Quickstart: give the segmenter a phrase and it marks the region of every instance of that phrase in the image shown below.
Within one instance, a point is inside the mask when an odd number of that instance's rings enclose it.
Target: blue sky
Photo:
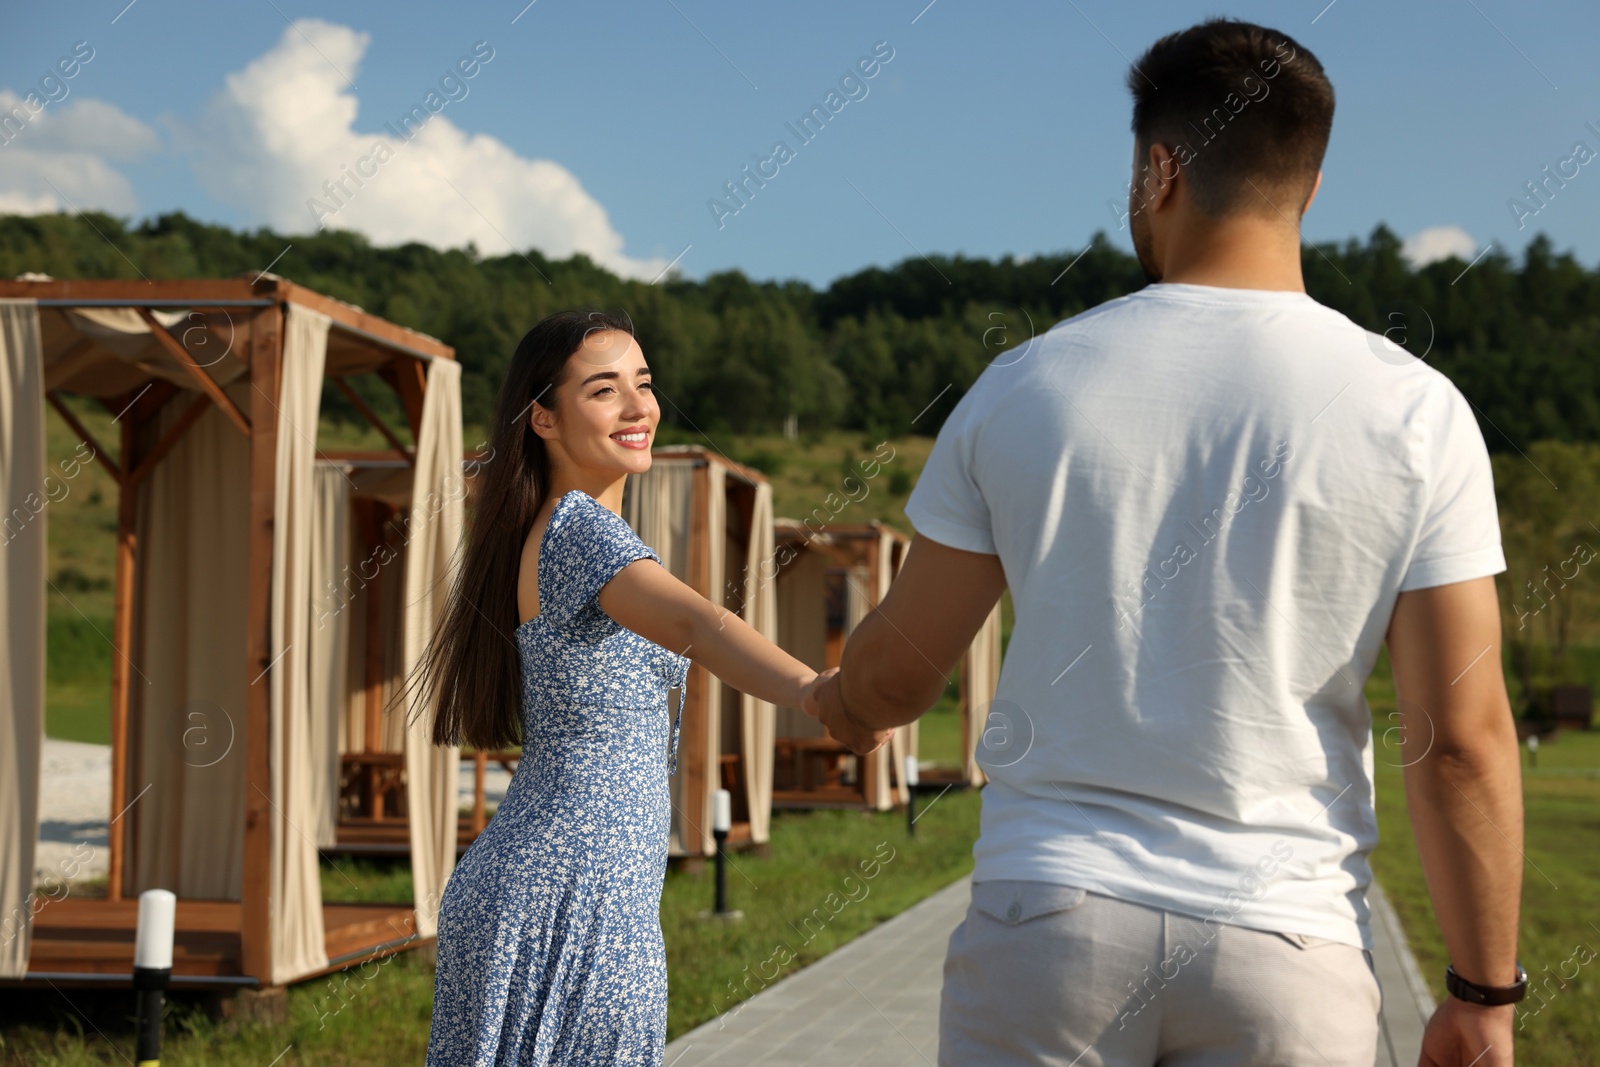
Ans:
[[[1106,201],[1124,198],[1130,148],[1126,64],[1159,35],[1219,13],[1279,27],[1315,53],[1333,78],[1339,101],[1322,191],[1303,225],[1310,241],[1363,238],[1381,221],[1404,237],[1435,231],[1418,249],[1519,252],[1539,230],[1592,266],[1600,259],[1600,164],[1582,166],[1520,230],[1507,203],[1584,141],[1600,154],[1600,9],[1593,4],[1465,0],[1383,5],[1373,0],[1208,4],[941,0],[874,3],[738,4],[712,0],[355,3],[254,0],[223,5],[192,0],[100,0],[72,5],[29,5],[10,15],[0,51],[0,102],[15,104],[83,40],[94,54],[0,151],[0,211],[40,211],[75,204],[137,219],[175,209],[238,228],[312,233],[319,217],[308,201],[322,196],[321,222],[360,230],[382,245],[411,238],[496,253],[533,246],[560,257],[580,248],[623,273],[651,279],[671,262],[689,278],[736,267],[758,278],[800,278],[822,286],[839,275],[925,253],[1025,256],[1080,249],[1098,228],[1131,247]],[[787,130],[875,48],[892,56],[809,144]],[[782,139],[795,155],[721,227],[708,203]],[[476,46],[489,60],[434,99],[444,104],[409,145],[384,126],[416,106]],[[369,177],[340,203],[321,187],[366,157]],[[275,270],[294,277],[293,250]],[[372,158],[386,138],[392,159]]]

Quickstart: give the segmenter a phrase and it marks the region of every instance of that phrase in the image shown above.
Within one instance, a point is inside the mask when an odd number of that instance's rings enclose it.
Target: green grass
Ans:
[[[961,727],[956,695],[947,691],[933,708],[923,715],[918,724],[918,759],[923,764],[931,763],[942,768],[958,768],[963,765]]]
[[[1532,995],[1520,1007],[1516,1057],[1521,1067],[1582,1067],[1593,1064],[1600,1045],[1600,956],[1580,967],[1587,953],[1600,953],[1600,732],[1565,732],[1539,749],[1537,769],[1529,767],[1524,753],[1525,853],[1519,952],[1532,983],[1544,989],[1545,1004]],[[1376,752],[1376,788],[1380,843],[1372,857],[1373,868],[1395,907],[1420,966],[1437,999],[1444,998],[1443,971],[1448,962],[1411,833],[1398,751],[1382,747],[1381,736],[1392,725],[1393,687],[1382,664],[1367,688],[1379,742]],[[1572,978],[1562,989],[1561,972]],[[1573,959],[1579,945],[1587,950]]]
[[[68,606],[64,611],[52,610],[47,619],[46,658],[46,732],[49,737],[109,745],[110,674],[112,653],[110,616],[84,617]]]
[[[728,925],[699,918],[712,904],[712,873],[668,872],[663,894],[662,921],[669,966],[669,1035],[674,1037],[732,1007],[773,980],[813,961],[970,871],[980,797],[973,791],[952,790],[924,808],[915,839],[907,839],[903,812],[780,812],[773,818],[771,859],[735,853],[728,876],[730,904],[745,913],[744,921]],[[264,1067],[289,1049],[280,1064],[328,1066],[420,1062],[426,1047],[434,975],[413,952],[290,988],[287,1025],[213,1022],[201,997],[174,994],[166,1023],[162,1062],[168,1066]],[[42,1067],[119,1064],[133,1053],[128,993],[6,991],[0,998],[0,1065]],[[322,866],[325,899],[408,901],[412,890],[408,862],[342,859]]]
[[[322,899],[329,903],[411,903],[415,897],[409,859],[371,859],[342,856],[335,859],[323,858],[320,871]]]

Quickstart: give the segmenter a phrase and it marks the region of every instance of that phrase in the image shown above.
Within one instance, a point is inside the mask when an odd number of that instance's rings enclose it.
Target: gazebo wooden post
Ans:
[[[474,796],[471,820],[471,831],[474,838],[483,832],[487,822],[486,813],[485,786],[487,755],[483,749],[474,751],[473,761],[474,765]]]
[[[277,423],[281,378],[283,305],[279,302],[254,314],[250,336],[251,414],[249,440],[250,456],[246,673],[252,681],[247,692],[243,735],[245,765],[243,866],[241,896],[240,963],[243,974],[253,976],[261,987],[271,986],[272,956],[270,935],[272,826],[269,668],[271,664],[271,599]]]
[[[123,893],[128,823],[118,824],[126,812],[128,787],[130,691],[130,659],[132,655],[132,603],[138,486],[125,476],[118,483],[117,533],[115,546],[112,639],[116,654],[112,656],[111,701],[111,777],[108,846],[107,900],[121,901]],[[120,427],[120,471],[130,472],[137,466],[137,415],[129,411]]]
[[[382,687],[385,644],[383,635],[384,603],[382,592],[385,575],[381,573],[365,589],[365,653],[363,658],[364,682],[364,735],[362,749],[366,754],[375,754],[383,750]],[[373,759],[365,763],[364,783],[367,817],[376,822],[385,818],[382,788],[383,768]],[[380,505],[374,502],[363,510],[370,539],[371,552],[375,555],[384,538],[384,516],[378,513]]]
[[[708,806],[706,753],[711,726],[709,722],[709,686],[721,683],[698,663],[691,665],[687,680],[688,689],[679,744],[679,766],[683,779],[681,815],[683,820],[682,846],[687,854],[703,861],[706,811]],[[709,595],[710,534],[706,517],[709,495],[709,471],[706,462],[695,462],[691,483],[691,518],[687,584],[704,595]]]

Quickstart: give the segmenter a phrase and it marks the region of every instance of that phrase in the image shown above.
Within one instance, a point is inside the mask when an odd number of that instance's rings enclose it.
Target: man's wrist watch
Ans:
[[[1517,967],[1517,979],[1513,984],[1504,986],[1484,986],[1467,981],[1455,971],[1453,965],[1447,966],[1446,975],[1446,988],[1451,995],[1466,1002],[1482,1006],[1497,1006],[1519,1002],[1524,999],[1527,989],[1527,974],[1518,962]]]

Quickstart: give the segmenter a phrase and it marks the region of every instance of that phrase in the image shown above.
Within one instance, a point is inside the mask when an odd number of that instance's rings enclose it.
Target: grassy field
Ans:
[[[1600,731],[1566,732],[1540,748],[1537,767],[1530,766],[1524,751],[1525,860],[1519,948],[1521,960],[1540,996],[1531,994],[1520,1007],[1516,1060],[1525,1067],[1590,1067],[1600,1061]],[[1442,975],[1448,960],[1434,917],[1407,815],[1399,749],[1383,745],[1383,734],[1393,726],[1394,690],[1383,662],[1366,689],[1374,712],[1376,789],[1380,842],[1372,857],[1372,867],[1395,907],[1420,966],[1437,1000],[1446,996]]]

